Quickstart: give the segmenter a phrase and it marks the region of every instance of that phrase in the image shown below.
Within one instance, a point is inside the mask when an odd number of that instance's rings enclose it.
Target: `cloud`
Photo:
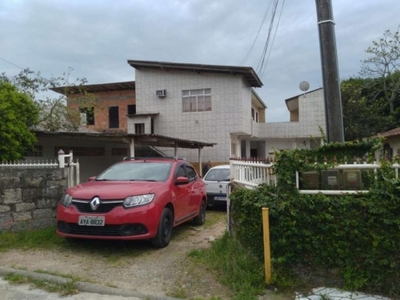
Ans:
[[[3,38],[0,50],[0,69],[10,75],[16,74],[20,67],[29,67],[46,75],[59,75],[73,67],[73,77],[86,77],[90,83],[96,83],[134,80],[134,69],[127,64],[128,59],[228,65],[240,65],[248,53],[245,64],[256,69],[260,62],[268,33],[271,16],[271,2],[259,0],[248,1],[230,0],[121,0],[117,1],[105,0],[68,1],[34,0],[26,1],[0,1],[0,34]],[[297,1],[286,1],[282,13],[278,10],[274,24],[279,20],[275,38],[271,40],[263,79],[264,87],[257,91],[267,105],[267,120],[273,122],[288,118],[285,99],[301,93],[298,86],[301,81],[308,80],[311,89],[322,87],[322,79],[315,0]],[[395,31],[399,24],[397,15],[400,10],[400,2],[392,0],[368,0],[360,1],[334,0],[333,7],[340,77],[344,79],[358,74],[361,65],[360,61],[366,57],[365,49],[388,29]],[[268,7],[267,17],[251,52],[249,51],[259,29]]]

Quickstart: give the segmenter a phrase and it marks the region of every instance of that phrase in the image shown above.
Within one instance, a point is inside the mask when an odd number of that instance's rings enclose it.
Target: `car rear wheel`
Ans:
[[[173,225],[173,216],[171,210],[168,208],[164,208],[159,222],[157,234],[151,241],[153,245],[159,248],[163,248],[167,246],[169,243],[171,238]]]
[[[204,200],[203,200],[201,204],[199,209],[199,213],[193,220],[194,225],[198,225],[196,226],[203,225],[205,223],[206,213],[206,204]]]

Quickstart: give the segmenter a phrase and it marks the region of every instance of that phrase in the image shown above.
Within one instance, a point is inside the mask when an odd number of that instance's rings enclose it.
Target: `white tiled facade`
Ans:
[[[244,125],[244,117],[248,116],[251,104],[250,100],[251,92],[251,87],[244,82],[241,76],[216,74],[212,73],[201,73],[176,71],[136,70],[136,113],[160,113],[154,119],[154,133],[184,139],[194,140],[203,142],[218,143],[213,147],[205,147],[202,151],[202,161],[212,160],[220,162],[229,161],[230,151],[230,132],[242,132]],[[182,103],[182,90],[211,89],[211,111],[199,112],[183,112]],[[186,158],[190,161],[197,161],[198,155],[198,150],[184,149],[178,149],[178,156]],[[156,97],[156,90],[165,89],[167,96],[163,98]],[[164,152],[172,154],[173,149],[163,149]],[[128,129],[131,134],[134,125],[129,124]],[[132,119],[130,123],[138,121]],[[249,121],[248,129],[251,127]],[[246,102],[243,97],[247,98]]]
[[[298,97],[299,120],[295,122],[263,123],[255,122],[251,117],[252,100],[252,88],[241,75],[186,71],[147,69],[136,69],[136,114],[159,114],[154,117],[154,133],[178,138],[218,144],[213,147],[206,147],[201,150],[202,161],[227,162],[232,155],[249,157],[256,152],[257,157],[266,157],[275,149],[286,149],[303,147],[312,148],[320,143],[321,137],[320,127],[325,133],[325,115],[322,89],[307,93]],[[197,112],[183,112],[182,90],[211,89],[211,111]],[[135,123],[145,123],[145,132],[149,133],[150,117],[138,117],[129,119],[128,128],[128,133],[134,133]],[[198,161],[198,150],[184,149],[178,149],[178,156],[184,157],[190,161]],[[166,97],[160,99],[156,94],[156,90],[166,90]],[[163,147],[162,151],[169,155],[173,156],[173,149]]]

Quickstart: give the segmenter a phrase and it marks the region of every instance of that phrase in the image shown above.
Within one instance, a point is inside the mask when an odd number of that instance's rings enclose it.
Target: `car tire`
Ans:
[[[164,208],[164,209],[161,215],[158,227],[157,234],[151,241],[154,247],[163,248],[167,246],[169,243],[171,238],[173,225],[173,216],[171,210],[168,208]]]
[[[206,215],[206,208],[207,206],[204,200],[201,203],[199,210],[199,214],[194,218],[193,217],[193,221],[194,225],[199,226],[204,224],[205,223]]]

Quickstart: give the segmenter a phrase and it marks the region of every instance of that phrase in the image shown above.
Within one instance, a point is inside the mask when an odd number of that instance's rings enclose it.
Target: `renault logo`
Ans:
[[[92,209],[92,210],[96,210],[101,203],[100,199],[97,197],[95,197],[90,203],[90,205]]]

